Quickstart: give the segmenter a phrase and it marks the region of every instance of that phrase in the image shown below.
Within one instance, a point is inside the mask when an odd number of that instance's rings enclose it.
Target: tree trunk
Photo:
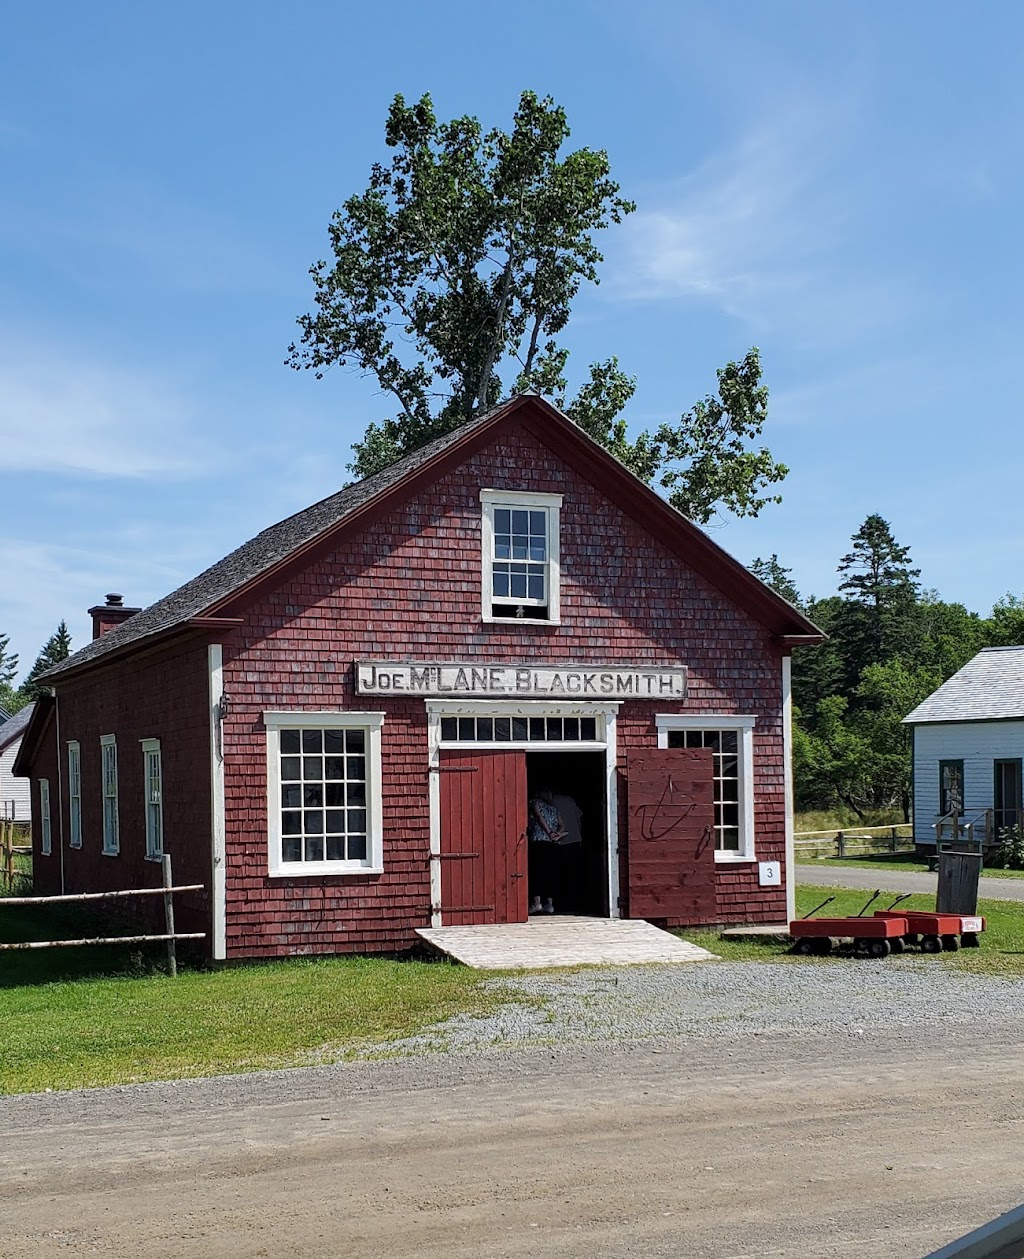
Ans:
[[[504,319],[512,285],[514,259],[510,253],[503,275],[501,292],[495,316],[495,325],[490,347],[482,370],[477,394],[479,402],[479,407],[482,411],[487,407],[491,379],[500,343]]]

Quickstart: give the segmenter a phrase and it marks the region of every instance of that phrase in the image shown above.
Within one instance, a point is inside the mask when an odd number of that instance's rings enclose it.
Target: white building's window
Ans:
[[[50,798],[50,785],[47,779],[39,779],[40,799],[41,854],[47,856],[52,854],[52,836]]]
[[[142,746],[144,765],[144,780],[146,835],[146,859],[159,860],[163,855],[162,772],[160,740],[148,739],[142,741]]]
[[[716,860],[754,861],[753,738],[754,717],[710,714],[689,715],[657,714],[656,721],[659,748],[710,748],[713,754],[714,821]]]
[[[273,875],[306,875],[379,872],[383,869],[381,783],[381,713],[317,712],[264,713],[267,732],[269,872]]]
[[[107,855],[119,855],[119,819],[117,758],[116,737],[112,735],[103,735],[101,741],[102,800],[103,808],[103,853]]]
[[[77,741],[69,741],[67,746],[68,750],[68,772],[70,828],[69,847],[74,848],[82,848],[81,781],[80,746]]]
[[[480,493],[482,508],[482,595],[484,620],[521,619],[557,623],[560,618],[559,561],[559,523],[562,495],[484,489]]]

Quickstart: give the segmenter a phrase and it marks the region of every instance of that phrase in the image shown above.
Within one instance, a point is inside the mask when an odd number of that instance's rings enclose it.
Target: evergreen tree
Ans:
[[[798,608],[802,606],[801,596],[792,578],[792,569],[783,567],[777,555],[774,553],[766,560],[756,557],[749,566],[749,571],[789,602]]]
[[[852,695],[864,667],[899,655],[911,655],[915,636],[914,624],[920,569],[911,568],[909,547],[900,546],[893,536],[889,523],[877,514],[871,514],[852,537],[853,549],[840,560],[837,570],[844,578],[838,590],[851,592],[836,627],[837,634],[842,638],[847,665],[843,688]]]
[[[22,689],[28,699],[35,700],[47,690],[46,684],[37,681],[40,675],[66,658],[70,655],[72,639],[63,619],[54,633],[46,642],[25,680]]]
[[[0,706],[12,714],[20,708],[25,702],[18,690],[14,685],[14,679],[18,671],[19,659],[18,654],[9,650],[9,635],[0,635]]]

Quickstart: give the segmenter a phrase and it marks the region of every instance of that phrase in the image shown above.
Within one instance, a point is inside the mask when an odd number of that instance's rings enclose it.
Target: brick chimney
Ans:
[[[123,595],[115,593],[106,594],[105,604],[92,607],[87,610],[93,621],[93,641],[114,628],[143,609],[123,606]]]

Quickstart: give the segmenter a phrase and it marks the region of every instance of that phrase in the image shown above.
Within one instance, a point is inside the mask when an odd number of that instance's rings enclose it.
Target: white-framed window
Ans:
[[[265,712],[264,717],[267,741],[269,873],[278,876],[381,872],[383,868],[381,764],[381,732],[383,712]]]
[[[558,623],[560,618],[559,541],[561,495],[484,489],[480,493],[482,508],[482,611],[484,621],[520,620]]]
[[[40,801],[40,829],[41,855],[48,856],[52,854],[52,832],[51,821],[50,788],[49,779],[39,779]]]
[[[76,741],[69,741],[67,745],[68,757],[68,777],[70,830],[69,843],[70,848],[82,848],[81,779],[80,744]]]
[[[116,735],[102,735],[100,740],[101,750],[102,811],[103,821],[103,846],[102,850],[105,855],[119,855],[119,819],[117,758]]]
[[[754,861],[753,731],[757,719],[752,716],[720,715],[708,713],[690,715],[656,714],[656,723],[659,748],[709,748],[713,751],[714,818],[716,861]]]
[[[160,741],[156,739],[141,740],[143,759],[146,838],[146,859],[159,860],[163,857],[162,772]]]

